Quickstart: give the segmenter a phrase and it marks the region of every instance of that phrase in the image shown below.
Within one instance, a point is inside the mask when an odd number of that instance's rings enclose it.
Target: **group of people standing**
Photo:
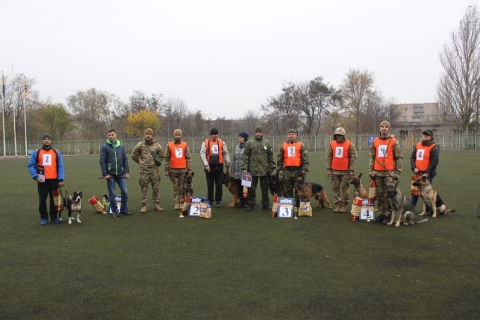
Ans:
[[[236,184],[240,202],[235,206],[250,211],[254,210],[256,199],[256,191],[259,181],[261,190],[261,209],[271,210],[268,190],[269,176],[276,170],[282,181],[284,190],[284,197],[295,198],[295,203],[299,201],[298,196],[294,190],[295,178],[300,171],[304,176],[309,170],[309,154],[304,144],[297,139],[297,129],[290,129],[287,134],[287,140],[280,145],[275,163],[273,149],[269,141],[263,137],[263,128],[257,125],[254,135],[250,140],[247,132],[240,132],[231,163],[227,146],[223,140],[218,137],[219,131],[215,128],[211,128],[209,137],[201,144],[200,155],[206,177],[208,201],[220,208],[222,204],[224,170],[226,169]],[[185,192],[187,176],[192,174],[192,160],[188,145],[182,138],[182,130],[176,129],[173,133],[173,141],[168,142],[165,151],[153,136],[153,130],[149,128],[144,131],[144,139],[135,146],[131,156],[132,160],[139,164],[140,171],[139,182],[141,189],[141,212],[148,212],[147,187],[152,186],[153,210],[160,212],[164,210],[160,205],[159,184],[161,180],[159,166],[165,161],[164,175],[169,177],[173,185],[174,203],[174,210],[181,209],[185,201]],[[382,121],[379,128],[380,134],[373,141],[370,151],[369,174],[371,180],[375,180],[377,191],[377,222],[387,223],[390,219],[391,209],[386,190],[386,184],[397,182],[402,171],[403,157],[399,142],[390,132],[391,128],[389,121]],[[39,210],[42,225],[48,224],[48,214],[52,223],[60,223],[53,201],[53,192],[63,184],[65,174],[61,152],[51,146],[52,136],[46,132],[42,138],[43,146],[33,152],[28,165],[31,176],[37,183],[39,198]],[[110,129],[107,134],[108,139],[100,150],[100,164],[102,176],[106,181],[110,200],[110,207],[114,217],[131,214],[127,206],[128,201],[127,180],[130,176],[127,154],[114,129]],[[326,151],[327,175],[331,181],[336,206],[333,212],[346,212],[350,194],[349,183],[356,170],[357,151],[353,142],[347,139],[345,129],[340,127],[334,131],[333,139]],[[439,148],[435,142],[432,130],[425,130],[423,134],[423,139],[415,145],[411,154],[411,168],[414,174],[426,176],[432,182],[439,159]],[[247,195],[243,193],[241,184],[243,172],[251,172],[252,182]],[[117,184],[122,195],[119,209],[115,200]],[[419,198],[414,196],[410,202],[415,206]],[[39,175],[38,166],[44,167],[44,175]],[[50,208],[48,213],[46,201],[50,195]]]

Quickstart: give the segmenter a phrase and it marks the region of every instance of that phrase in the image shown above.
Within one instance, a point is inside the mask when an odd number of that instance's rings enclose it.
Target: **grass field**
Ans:
[[[398,228],[363,222],[350,222],[348,213],[335,213],[330,209],[315,209],[313,218],[287,219],[272,219],[268,212],[258,209],[251,212],[225,207],[232,197],[224,187],[223,208],[212,208],[213,219],[179,218],[173,209],[172,188],[169,179],[163,177],[161,183],[162,206],[167,210],[161,213],[150,211],[141,215],[137,165],[131,161],[131,178],[128,183],[130,217],[114,218],[110,215],[97,214],[87,200],[92,195],[101,196],[106,190],[106,181],[97,179],[100,175],[98,156],[64,156],[67,191],[80,190],[84,193],[82,223],[40,226],[36,185],[28,174],[26,158],[0,160],[1,183],[0,190],[0,319],[415,319],[478,319],[480,312],[480,220],[476,215],[479,199],[477,176],[480,151],[453,152],[443,151],[434,184],[446,203],[458,211],[422,224]],[[324,152],[311,154],[309,180],[323,184],[331,201],[334,196],[326,177]],[[194,154],[196,195],[206,195],[206,185],[198,154]],[[409,154],[405,153],[406,161],[399,187],[409,195]],[[368,171],[368,152],[360,152],[357,169],[365,175]],[[416,212],[422,208],[420,200]]]

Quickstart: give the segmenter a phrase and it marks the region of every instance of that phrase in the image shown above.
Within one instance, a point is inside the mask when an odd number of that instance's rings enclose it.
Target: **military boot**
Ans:
[[[174,210],[179,210],[180,208],[180,204],[177,202],[175,202]]]
[[[155,204],[153,208],[155,211],[162,212],[164,209],[157,204]]]
[[[339,212],[341,206],[341,202],[337,202],[336,205],[335,209],[333,211],[337,213]]]
[[[148,207],[146,206],[142,206],[141,211],[141,213],[146,213],[148,209]]]
[[[340,208],[338,212],[342,213],[346,212],[346,209],[347,203],[343,202],[341,203],[340,204]]]

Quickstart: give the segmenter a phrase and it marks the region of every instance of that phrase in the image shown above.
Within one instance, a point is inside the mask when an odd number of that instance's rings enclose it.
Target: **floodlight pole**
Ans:
[[[477,96],[476,103],[476,114],[475,133],[475,149],[477,149],[477,141],[478,127],[478,123],[479,117],[478,119],[479,113],[479,87],[480,89],[479,79],[476,79],[475,81],[476,87],[476,91],[475,91]]]

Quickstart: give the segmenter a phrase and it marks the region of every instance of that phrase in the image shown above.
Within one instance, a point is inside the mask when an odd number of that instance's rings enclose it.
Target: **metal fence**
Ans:
[[[440,133],[435,135],[435,140],[442,150],[472,150],[479,149],[478,144],[480,141],[480,134],[468,133]],[[52,145],[66,155],[98,154],[101,147],[107,140],[103,140],[53,141]],[[298,136],[299,140],[302,141],[310,152],[323,151],[327,149],[333,138],[333,135],[319,135],[317,136]],[[5,156],[24,156],[41,145],[41,141],[29,141],[27,149],[25,151],[25,142],[17,142],[17,152],[15,155],[15,146],[13,142],[7,142],[5,145]],[[347,138],[351,140],[359,151],[368,150],[373,139],[377,135],[371,134],[362,134],[360,135],[348,135]],[[397,137],[403,150],[411,150],[416,142],[421,139],[421,135],[398,135]],[[198,153],[202,143],[206,138],[196,137],[183,137],[183,140],[187,142],[192,153]],[[264,138],[268,139],[276,151],[280,146],[282,142],[286,141],[286,136],[275,136],[265,135]],[[222,138],[231,152],[238,143],[238,136],[227,136]],[[140,139],[123,139],[122,142],[126,149],[127,153],[131,152]],[[158,141],[164,148],[171,139],[162,138],[159,138]],[[3,156],[3,144],[0,142],[0,152]]]

